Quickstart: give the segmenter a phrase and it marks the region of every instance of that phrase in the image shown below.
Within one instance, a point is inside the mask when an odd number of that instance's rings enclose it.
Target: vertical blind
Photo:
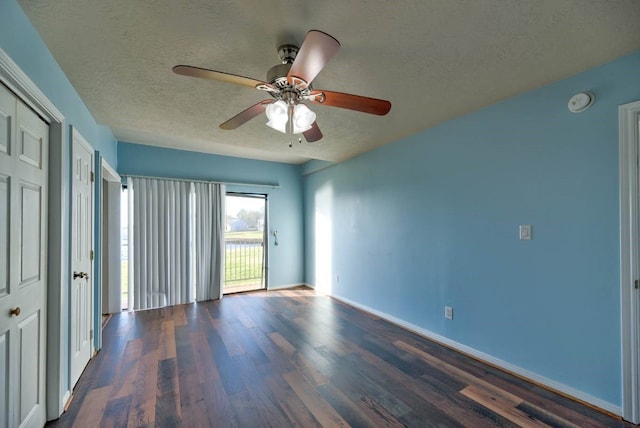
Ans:
[[[129,225],[131,274],[129,288],[133,293],[133,309],[148,309],[191,302],[195,300],[207,300],[221,297],[224,269],[224,185],[215,183],[196,183],[185,181],[130,177],[128,181],[132,197],[132,221]]]
[[[223,185],[210,183],[193,183],[195,208],[194,225],[192,229],[195,235],[194,270],[195,278],[196,299],[200,301],[205,300],[218,299],[222,297],[225,246],[224,241],[225,221],[224,192]]]

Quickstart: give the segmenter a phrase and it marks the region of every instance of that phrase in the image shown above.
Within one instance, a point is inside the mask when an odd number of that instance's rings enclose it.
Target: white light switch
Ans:
[[[449,306],[445,306],[445,318],[451,320],[453,320],[453,308]]]
[[[532,238],[532,229],[531,225],[520,225],[519,228],[519,239],[522,240],[531,240]]]

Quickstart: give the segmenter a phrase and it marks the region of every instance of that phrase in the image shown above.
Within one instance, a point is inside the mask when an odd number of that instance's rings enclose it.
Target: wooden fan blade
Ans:
[[[231,130],[235,129],[250,120],[259,115],[265,111],[267,105],[273,102],[273,100],[264,100],[257,103],[238,114],[233,117],[220,125],[220,128],[226,130]]]
[[[289,82],[294,78],[301,79],[308,84],[313,80],[340,48],[340,43],[333,37],[323,32],[316,30],[310,30],[307,34],[288,73]]]
[[[348,109],[378,115],[385,115],[391,110],[391,104],[389,101],[345,93],[321,90],[315,90],[311,92],[309,100],[314,103],[324,105]]]
[[[185,65],[178,65],[173,67],[174,73],[186,76],[220,81],[253,88],[257,88],[258,86],[265,85],[270,88],[272,86],[267,83],[259,80],[246,77],[223,72]]]
[[[311,128],[303,133],[303,134],[308,143],[314,142],[320,140],[323,136],[317,124],[317,121],[314,121]]]

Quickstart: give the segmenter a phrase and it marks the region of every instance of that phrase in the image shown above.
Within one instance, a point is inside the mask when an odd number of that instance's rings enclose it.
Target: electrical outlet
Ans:
[[[451,320],[453,320],[453,308],[449,306],[445,306],[445,318]]]

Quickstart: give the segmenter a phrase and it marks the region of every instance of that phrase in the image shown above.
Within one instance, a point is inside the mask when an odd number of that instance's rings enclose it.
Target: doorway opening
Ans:
[[[223,294],[258,290],[266,288],[265,270],[267,257],[267,252],[264,244],[266,240],[267,196],[263,194],[249,194],[228,192],[225,201],[226,206],[225,229],[225,278],[223,288]]]
[[[120,271],[121,279],[120,306],[122,310],[128,310],[132,308],[132,296],[129,292],[129,243],[128,239],[129,225],[129,192],[127,187],[123,186],[121,189],[120,232],[120,240],[121,244],[120,249]]]
[[[102,346],[102,330],[110,318],[111,314],[119,312],[122,308],[120,304],[121,283],[120,264],[121,237],[120,222],[121,177],[109,164],[103,157],[101,163],[102,188],[100,196],[101,214],[100,221],[101,251],[99,252],[101,269],[100,268],[101,278],[100,285],[96,296],[100,296],[99,306],[102,317],[101,326],[96,325],[94,335],[95,345],[99,350]]]

